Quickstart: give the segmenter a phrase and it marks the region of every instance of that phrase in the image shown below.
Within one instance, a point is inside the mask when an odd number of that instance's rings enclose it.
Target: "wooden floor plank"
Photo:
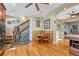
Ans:
[[[39,44],[37,43],[38,44],[35,43],[27,45],[21,46],[22,47],[17,47],[13,49],[4,50],[6,51],[4,52],[3,56],[66,56],[73,55],[69,53],[69,43],[68,45],[69,42],[65,40],[62,41],[58,41],[60,42],[56,44],[51,44],[47,43],[43,44]]]

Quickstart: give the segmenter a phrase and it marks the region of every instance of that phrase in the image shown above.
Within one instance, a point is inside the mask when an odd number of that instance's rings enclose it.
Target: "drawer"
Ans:
[[[69,51],[72,55],[73,54],[77,56],[79,56],[79,49],[77,49],[72,47],[71,46]]]

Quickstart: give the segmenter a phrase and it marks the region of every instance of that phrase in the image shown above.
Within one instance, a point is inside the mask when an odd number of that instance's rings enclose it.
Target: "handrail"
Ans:
[[[28,20],[26,21],[21,24],[16,27],[18,27],[30,21]]]
[[[22,32],[26,29],[30,27],[28,26],[26,27],[22,30],[20,31]]]

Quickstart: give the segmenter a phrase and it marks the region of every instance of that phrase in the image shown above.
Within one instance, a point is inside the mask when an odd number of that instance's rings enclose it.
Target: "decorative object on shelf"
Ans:
[[[36,20],[36,27],[40,27],[40,20]]]
[[[44,29],[50,29],[50,19],[48,19],[44,21]]]

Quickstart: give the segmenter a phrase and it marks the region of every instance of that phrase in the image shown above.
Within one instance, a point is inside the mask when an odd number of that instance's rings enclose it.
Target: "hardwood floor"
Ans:
[[[35,44],[35,43],[27,45],[21,46],[22,47],[13,48],[6,50],[5,51],[3,55],[4,56],[67,56],[71,55],[69,52],[69,46],[68,42],[69,44],[68,40],[62,40],[61,42],[60,40],[58,44]]]

